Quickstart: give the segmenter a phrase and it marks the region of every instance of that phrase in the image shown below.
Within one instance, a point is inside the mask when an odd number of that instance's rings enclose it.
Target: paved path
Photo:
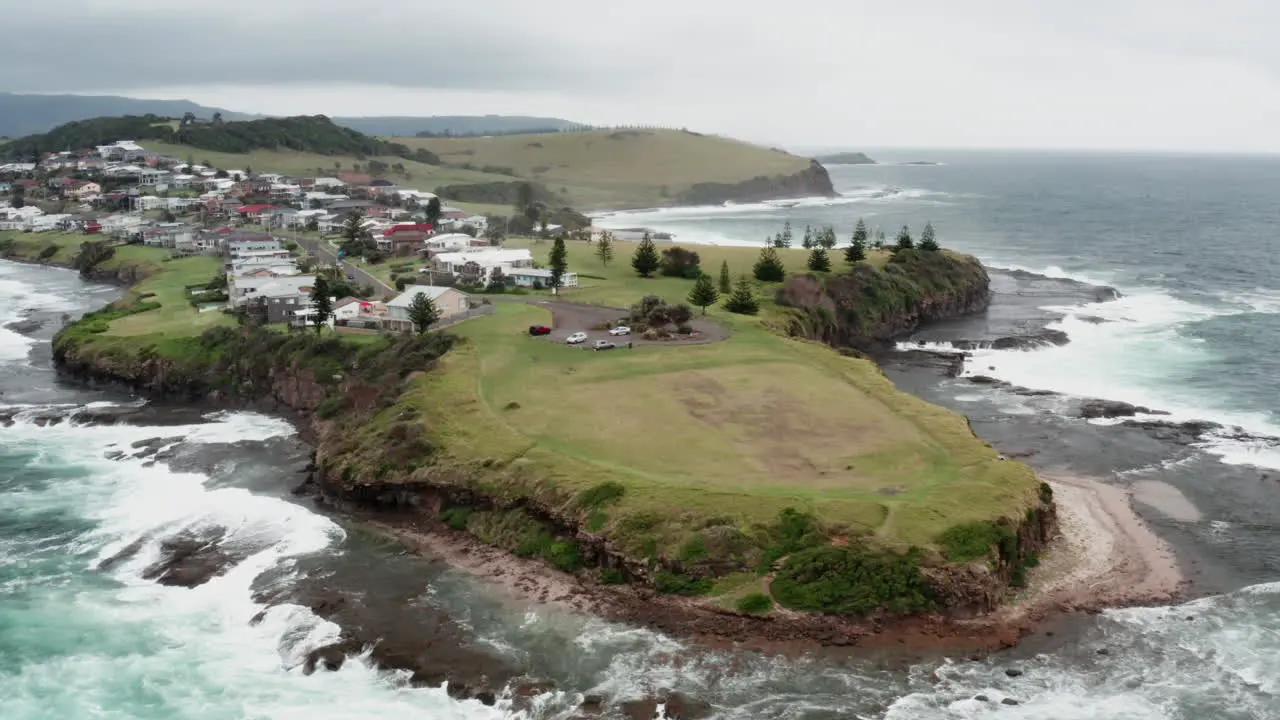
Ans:
[[[553,314],[553,332],[545,338],[557,342],[562,342],[571,334],[584,331],[589,338],[583,345],[590,348],[596,340],[608,340],[625,346],[629,341],[634,345],[652,345],[665,346],[703,344],[724,340],[729,337],[729,330],[719,323],[697,316],[689,323],[700,336],[692,339],[644,340],[639,333],[627,336],[610,336],[607,330],[595,330],[591,328],[607,323],[615,323],[625,317],[628,311],[624,309],[540,299],[527,299],[526,303],[548,308]]]
[[[399,294],[396,289],[370,273],[351,263],[339,261],[334,251],[323,240],[294,236],[289,238],[306,249],[312,254],[325,261],[336,265],[345,273],[351,274],[357,283],[371,285],[375,290],[375,294]]]

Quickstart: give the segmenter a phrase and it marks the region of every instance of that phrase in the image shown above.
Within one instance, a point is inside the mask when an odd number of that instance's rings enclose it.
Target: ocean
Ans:
[[[0,459],[0,718],[7,720],[130,719],[571,718],[588,698],[618,718],[626,702],[674,691],[698,701],[701,717],[794,720],[958,718],[1280,718],[1280,455],[1269,438],[1280,436],[1280,358],[1280,285],[1272,258],[1280,218],[1280,159],[937,152],[876,156],[883,161],[936,161],[943,164],[832,167],[840,199],[618,214],[603,222],[667,230],[686,241],[757,243],[789,219],[796,228],[832,224],[845,242],[859,216],[890,236],[905,222],[916,231],[931,220],[943,245],[979,256],[993,271],[996,301],[988,315],[931,328],[906,342],[931,346],[1057,327],[1071,342],[1027,350],[977,350],[958,379],[908,365],[885,367],[903,387],[968,414],[981,435],[1043,469],[1062,468],[1116,482],[1156,481],[1178,489],[1198,510],[1194,518],[1139,503],[1136,508],[1189,559],[1188,571],[1208,597],[1174,606],[1124,609],[1076,619],[987,660],[932,659],[903,668],[843,653],[791,659],[700,648],[649,631],[520,604],[435,560],[409,555],[289,495],[307,455],[289,422],[269,415],[144,406],[137,397],[63,384],[50,368],[48,341],[64,317],[100,306],[119,291],[85,282],[69,271],[0,262],[0,327],[0,364]],[[493,705],[408,683],[404,674],[372,670],[365,654],[331,671],[304,672],[304,656],[338,637],[341,628],[300,601],[265,605],[263,595],[309,583],[358,589],[390,636],[428,632],[433,653],[484,674],[552,682],[555,688],[529,699],[502,694]],[[1170,420],[1203,419],[1243,428],[1191,444],[1167,442],[1136,429],[1071,417],[1070,400],[1081,397],[1121,400],[1172,413]],[[235,562],[228,572],[195,589],[161,585],[146,577],[167,538],[218,528]],[[132,413],[125,423],[48,422],[84,409]],[[976,373],[1057,395],[1026,395],[966,380]],[[1121,297],[1095,303],[1094,285],[1114,286]]]

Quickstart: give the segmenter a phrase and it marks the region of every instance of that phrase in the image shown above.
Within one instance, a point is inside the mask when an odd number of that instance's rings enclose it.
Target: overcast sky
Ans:
[[[986,147],[1280,151],[1280,42],[1274,41],[1280,6],[1275,0],[800,0],[773,3],[713,0],[652,0],[626,4],[584,0],[372,0],[220,0],[206,4],[158,0],[0,0],[1,90],[96,92],[189,99],[246,112],[343,115],[540,114],[599,124],[648,123],[682,126],[792,147]]]

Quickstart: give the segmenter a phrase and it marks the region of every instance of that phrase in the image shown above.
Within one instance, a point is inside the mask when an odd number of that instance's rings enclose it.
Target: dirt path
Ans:
[[[547,338],[560,343],[570,335],[577,332],[585,332],[589,338],[584,345],[589,346],[598,340],[609,340],[624,346],[628,341],[637,346],[649,345],[660,346],[672,346],[706,344],[727,339],[731,333],[725,326],[697,315],[690,323],[696,334],[690,339],[678,338],[656,341],[645,340],[637,334],[618,337],[610,336],[607,331],[591,329],[607,323],[617,323],[629,312],[625,309],[539,299],[524,301],[529,304],[547,308],[553,313],[553,332]]]

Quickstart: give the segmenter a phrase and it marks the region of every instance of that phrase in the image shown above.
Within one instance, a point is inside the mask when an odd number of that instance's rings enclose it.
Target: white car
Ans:
[[[565,342],[569,344],[579,344],[584,342],[589,338],[585,332],[577,332],[568,336]]]
[[[618,326],[609,330],[609,334],[615,336],[622,336],[631,334],[631,329],[626,326]]]

